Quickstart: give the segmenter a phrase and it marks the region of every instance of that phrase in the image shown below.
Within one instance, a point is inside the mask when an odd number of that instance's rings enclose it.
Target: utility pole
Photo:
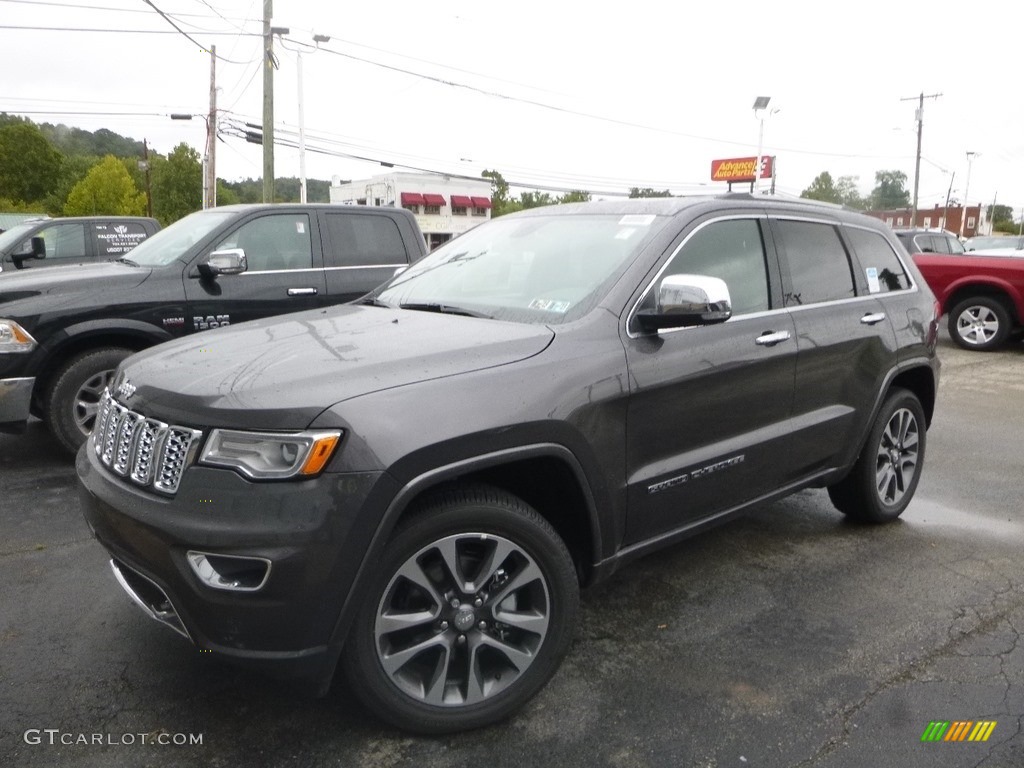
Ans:
[[[943,229],[947,229],[948,225],[948,217],[951,194],[955,177],[955,170],[951,174],[951,178],[944,207],[943,220],[941,227]]]
[[[298,97],[298,120],[299,140],[300,186],[300,204],[307,204],[307,185],[305,159],[304,101],[303,98],[303,80],[302,57],[301,49],[297,53]]]
[[[272,10],[272,0],[263,0],[263,29],[264,45],[263,64],[264,68],[263,79],[263,203],[270,203],[274,202],[274,140],[273,107],[273,51],[271,26]]]
[[[967,210],[969,203],[968,197],[972,162],[974,158],[978,153],[971,151],[967,151],[966,154],[968,164],[968,168],[965,186],[964,201],[964,207],[962,212],[959,232],[959,236],[963,237],[965,230],[965,225]]]
[[[145,175],[147,207],[147,216],[151,218],[153,217],[150,168],[148,149],[148,142],[144,137],[144,159],[142,165]]]
[[[918,97],[910,97],[902,98],[901,101],[910,101],[917,99],[919,103],[915,116],[917,121],[917,145],[915,167],[913,203],[910,227],[917,227],[916,218],[918,206],[919,183],[922,140],[923,118],[923,103],[925,98],[937,98],[941,96],[941,93],[925,95],[922,91]]]
[[[206,153],[208,158],[205,169],[206,175],[206,198],[204,202],[204,209],[216,207],[216,176],[215,149],[217,129],[216,82],[216,45],[210,45],[210,105],[207,123],[207,140]]]

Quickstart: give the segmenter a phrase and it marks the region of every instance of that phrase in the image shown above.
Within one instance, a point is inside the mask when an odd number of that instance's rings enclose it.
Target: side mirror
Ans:
[[[247,262],[244,250],[236,248],[212,252],[203,260],[197,264],[200,274],[205,278],[214,278],[219,275],[233,275],[242,273],[247,270]]]
[[[31,258],[42,259],[46,257],[46,247],[44,238],[40,236],[33,236],[31,239]]]
[[[654,310],[642,310],[635,315],[639,324],[646,331],[714,324],[724,322],[731,317],[731,300],[727,284],[719,278],[701,275],[670,275],[662,280],[658,288],[657,304]]]

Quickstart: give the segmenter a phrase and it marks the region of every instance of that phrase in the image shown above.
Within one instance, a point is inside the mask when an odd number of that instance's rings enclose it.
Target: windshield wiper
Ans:
[[[424,303],[406,302],[399,305],[400,309],[405,309],[419,311],[425,311],[488,319],[494,319],[491,315],[476,311],[456,306],[440,303]]]
[[[370,297],[358,302],[363,305],[388,308],[394,309],[394,305],[388,303],[376,297]]]
[[[127,257],[122,257],[116,260],[120,263],[124,263],[136,267],[140,266],[138,263]]]

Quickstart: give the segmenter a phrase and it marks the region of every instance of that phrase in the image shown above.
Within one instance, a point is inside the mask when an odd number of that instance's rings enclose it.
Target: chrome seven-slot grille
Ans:
[[[109,390],[105,390],[100,400],[92,437],[92,445],[100,462],[118,475],[124,477],[141,486],[145,486],[166,494],[176,493],[189,456],[190,448],[201,436],[202,432],[185,427],[171,425],[146,417],[119,404],[111,396]]]

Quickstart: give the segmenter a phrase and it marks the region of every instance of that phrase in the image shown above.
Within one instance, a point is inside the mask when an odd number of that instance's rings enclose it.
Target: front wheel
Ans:
[[[901,388],[894,388],[883,404],[861,453],[849,475],[843,480],[827,489],[835,507],[852,519],[862,522],[879,523],[894,520],[900,516],[914,495],[923,465],[926,440],[926,428],[924,412],[919,400],[912,392]]]
[[[354,693],[379,717],[403,729],[424,734],[441,734],[484,726],[502,720],[526,703],[553,675],[570,646],[579,602],[579,588],[572,560],[562,540],[547,521],[518,498],[492,488],[478,486],[437,495],[394,534],[357,614],[344,653],[343,666]]]
[[[962,348],[977,351],[990,351],[1002,345],[1006,340],[1010,332],[1010,315],[1003,303],[994,297],[980,296],[959,302],[949,313],[948,328],[952,340]]]
[[[118,347],[108,347],[90,351],[71,358],[55,376],[45,398],[44,415],[51,432],[68,452],[74,454],[90,435],[96,419],[101,395],[112,379],[117,366],[134,351]]]

